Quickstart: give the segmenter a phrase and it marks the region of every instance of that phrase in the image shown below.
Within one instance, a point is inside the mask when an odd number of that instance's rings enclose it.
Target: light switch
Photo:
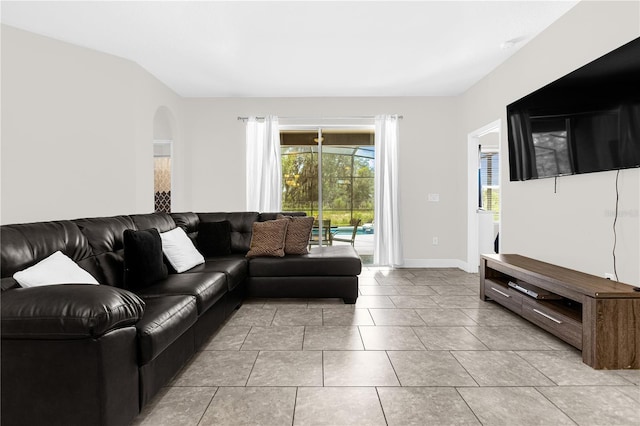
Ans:
[[[429,193],[428,196],[428,201],[431,202],[439,202],[439,194],[435,193]]]

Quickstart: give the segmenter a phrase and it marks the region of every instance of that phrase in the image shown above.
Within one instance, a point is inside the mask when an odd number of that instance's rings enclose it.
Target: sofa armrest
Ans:
[[[145,304],[139,297],[128,291],[104,285],[65,284],[39,287],[13,289],[3,292],[0,300],[1,316],[0,320],[2,339],[77,339],[98,337],[113,329],[121,328],[135,324],[143,315]]]

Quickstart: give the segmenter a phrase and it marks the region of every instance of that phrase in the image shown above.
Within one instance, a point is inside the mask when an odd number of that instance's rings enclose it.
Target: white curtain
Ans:
[[[246,201],[247,211],[268,212],[281,212],[282,187],[281,178],[281,159],[278,116],[267,116],[263,121],[250,116],[246,124]]]
[[[398,172],[398,145],[399,135],[397,115],[376,116],[375,123],[375,214],[374,249],[374,264],[390,266],[400,266],[404,263],[400,230],[399,199]]]

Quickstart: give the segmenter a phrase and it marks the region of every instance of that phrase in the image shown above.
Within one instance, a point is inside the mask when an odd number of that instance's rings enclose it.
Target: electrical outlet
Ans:
[[[433,245],[438,245],[439,242],[438,237],[433,237],[432,242]]]
[[[605,272],[604,277],[607,279],[611,280],[615,280],[615,274],[611,273],[606,273]]]
[[[428,201],[431,202],[439,202],[439,194],[437,193],[429,193],[428,196]]]

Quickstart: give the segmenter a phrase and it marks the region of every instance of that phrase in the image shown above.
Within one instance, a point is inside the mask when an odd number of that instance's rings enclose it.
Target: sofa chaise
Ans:
[[[159,213],[9,225],[0,226],[1,250],[1,386],[2,421],[4,425],[31,425],[41,423],[67,425],[125,425],[130,423],[144,406],[183,366],[247,297],[338,297],[349,303],[356,302],[361,261],[351,246],[315,247],[307,254],[278,257],[245,257],[251,242],[253,224],[276,219],[276,213],[237,212],[233,213]],[[197,247],[199,230],[205,223],[224,222],[230,223],[230,253],[218,256],[205,256],[205,262],[179,274],[172,270],[165,278],[140,288],[125,286],[125,265],[123,235],[126,230],[156,230],[161,234],[181,227]],[[21,288],[12,275],[39,262],[59,250],[94,277],[100,285],[68,284]]]

